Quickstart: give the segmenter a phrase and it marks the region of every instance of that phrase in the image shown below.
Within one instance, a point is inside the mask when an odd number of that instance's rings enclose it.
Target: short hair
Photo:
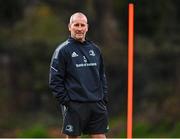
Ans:
[[[72,15],[71,16],[69,22],[70,25],[73,21],[74,16],[78,16],[85,17],[86,19],[87,20],[87,18],[86,15],[81,12],[77,12]],[[87,22],[87,21],[86,21],[86,22]]]

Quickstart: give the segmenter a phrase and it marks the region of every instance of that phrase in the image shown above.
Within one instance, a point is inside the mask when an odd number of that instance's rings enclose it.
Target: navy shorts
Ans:
[[[64,106],[62,107],[63,113],[63,125],[62,132],[67,135],[74,136],[79,136],[82,134],[102,134],[106,133],[109,129],[108,122],[108,114],[106,106],[103,101],[95,102],[85,102],[85,103],[70,101],[68,105],[69,106]]]

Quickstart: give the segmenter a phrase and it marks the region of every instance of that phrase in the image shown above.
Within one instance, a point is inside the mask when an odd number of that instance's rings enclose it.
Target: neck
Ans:
[[[81,42],[81,43],[85,41],[85,38],[81,39],[77,39],[77,38],[70,36],[77,41]]]

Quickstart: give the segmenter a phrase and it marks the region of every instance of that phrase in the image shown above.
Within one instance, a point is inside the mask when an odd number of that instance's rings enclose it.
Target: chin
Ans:
[[[77,40],[81,40],[80,41],[84,39],[83,37],[76,37]]]

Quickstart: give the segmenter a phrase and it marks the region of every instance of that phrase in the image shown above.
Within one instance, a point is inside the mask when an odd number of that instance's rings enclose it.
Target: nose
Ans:
[[[80,31],[84,29],[83,28],[82,26],[78,26],[77,29],[78,30]]]
[[[81,25],[79,25],[78,28],[83,28],[83,26]]]

